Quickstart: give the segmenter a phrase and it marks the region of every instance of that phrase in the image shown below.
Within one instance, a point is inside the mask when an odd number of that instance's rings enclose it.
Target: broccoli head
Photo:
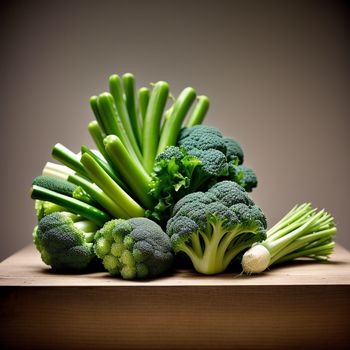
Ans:
[[[223,181],[216,184],[206,192],[196,192],[186,195],[175,204],[173,211],[173,217],[168,221],[167,230],[175,253],[182,252],[188,255],[197,271],[204,274],[215,274],[223,272],[229,264],[239,253],[248,248],[254,243],[264,240],[267,226],[266,219],[263,213],[249,197],[245,189],[233,181]]]
[[[93,250],[93,240],[97,227],[95,224],[76,215],[68,212],[54,212],[43,217],[34,230],[33,235],[34,242],[39,252],[44,263],[51,266],[55,270],[81,270],[86,269],[95,257]]]
[[[103,260],[103,264],[107,271],[112,275],[120,276],[125,279],[134,279],[154,277],[163,273],[171,268],[173,261],[173,255],[170,240],[158,224],[146,218],[133,218],[128,220],[118,219],[107,222],[96,234],[96,241],[94,247],[97,256]]]

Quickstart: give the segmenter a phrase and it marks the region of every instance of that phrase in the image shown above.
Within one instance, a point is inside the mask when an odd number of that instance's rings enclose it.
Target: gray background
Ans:
[[[206,123],[221,128],[225,133],[238,139],[244,147],[247,163],[256,170],[260,182],[252,197],[264,210],[271,224],[297,202],[311,201],[316,207],[325,207],[335,215],[339,230],[337,241],[350,248],[349,219],[349,87],[349,7],[345,2],[295,1],[290,3],[279,1],[204,1],[157,1],[81,1],[22,1],[2,1],[0,14],[1,64],[1,233],[0,258],[4,258],[30,242],[35,219],[32,202],[27,195],[32,178],[39,174],[49,158],[53,143],[60,142],[77,151],[82,143],[92,145],[85,126],[93,117],[89,107],[89,97],[106,89],[108,76],[113,73],[122,74],[129,71],[135,74],[139,86],[161,79],[169,82],[174,94],[187,85],[195,87],[199,94],[208,94],[212,105]]]

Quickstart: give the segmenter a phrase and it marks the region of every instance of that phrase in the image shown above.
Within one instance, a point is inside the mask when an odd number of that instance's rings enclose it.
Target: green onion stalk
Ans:
[[[243,271],[248,274],[253,274],[260,273],[267,269],[269,266],[290,261],[297,258],[309,258],[317,260],[327,260],[334,250],[335,244],[333,237],[337,231],[332,215],[328,213],[323,209],[319,211],[312,207],[310,203],[306,203],[296,206],[281,219],[277,224],[267,231],[267,237],[265,241],[256,244],[243,254],[242,263]]]

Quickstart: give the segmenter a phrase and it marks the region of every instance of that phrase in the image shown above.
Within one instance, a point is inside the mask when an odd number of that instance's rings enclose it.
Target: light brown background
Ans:
[[[0,259],[31,242],[31,232],[35,222],[32,202],[27,196],[32,178],[39,174],[46,161],[50,159],[50,150],[54,143],[61,142],[76,151],[82,143],[91,144],[85,125],[93,118],[88,101],[90,96],[106,89],[108,76],[113,73],[134,72],[140,86],[159,79],[168,80],[174,94],[187,85],[195,87],[200,94],[207,94],[211,100],[211,108],[206,123],[221,128],[224,133],[238,139],[244,147],[247,163],[256,170],[260,182],[252,197],[264,210],[271,224],[297,202],[311,201],[315,206],[328,208],[336,218],[339,230],[337,241],[350,248],[349,217],[349,104],[349,7],[341,1],[301,1],[287,3],[283,1],[162,1],[71,1],[2,1],[0,6],[1,72],[1,234]]]

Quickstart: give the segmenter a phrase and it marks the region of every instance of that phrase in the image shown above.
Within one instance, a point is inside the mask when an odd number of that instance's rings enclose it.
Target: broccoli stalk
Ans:
[[[120,138],[114,135],[108,135],[104,140],[105,147],[114,168],[118,169],[128,185],[132,190],[135,195],[142,204],[147,208],[152,207],[152,201],[148,195],[150,178],[146,171],[135,162],[130,156],[127,150],[124,146]]]
[[[76,214],[78,214],[93,222],[98,226],[103,226],[104,223],[110,220],[110,216],[103,211],[97,208],[79,200],[48,189],[37,185],[33,185],[31,189],[31,198],[33,199],[51,202],[59,206],[63,207],[67,210]]]
[[[186,87],[180,94],[176,100],[173,106],[169,119],[166,120],[164,125],[162,131],[159,142],[157,155],[165,150],[169,146],[176,145],[178,135],[181,129],[182,124],[190,108],[196,97],[196,93],[194,89],[190,87]]]
[[[196,104],[190,117],[187,123],[188,124],[185,126],[189,128],[202,123],[207,112],[209,108],[209,100],[207,96],[199,96],[198,95]]]
[[[136,138],[139,148],[142,149],[142,126],[141,121],[137,113],[136,107],[135,88],[135,79],[134,75],[130,73],[125,73],[122,77],[125,95],[125,101],[133,132]]]
[[[101,207],[113,217],[128,217],[113,200],[109,197],[95,184],[71,171],[67,167],[48,162],[43,169],[43,174],[48,174],[48,176],[43,176],[35,178],[32,185],[41,185],[41,186],[59,193],[67,195],[92,205]],[[70,188],[70,192],[65,190],[66,187]],[[46,180],[38,182],[42,177]]]
[[[265,237],[266,227],[266,220],[263,213],[248,196],[247,192],[235,182],[223,181],[215,185],[206,192],[195,192],[187,195],[175,204],[172,217],[167,223],[167,233],[171,238],[172,245],[175,253],[183,252],[189,256],[197,272],[210,275],[220,273],[226,270],[231,261],[240,253],[256,242],[262,241]]]
[[[57,160],[79,174],[86,177],[87,175],[85,170],[80,162],[79,157],[74,153],[60,143],[58,143],[53,147],[52,154],[53,158]]]
[[[332,252],[335,245],[332,238],[336,233],[336,229],[333,217],[324,210],[313,209],[310,203],[305,203],[296,206],[287,214],[273,227],[267,231],[267,236],[266,240],[254,246],[243,255],[242,262],[243,271],[249,274],[262,272],[272,265],[292,260],[299,257],[306,257],[318,260],[326,260]]]
[[[136,216],[143,216],[145,210],[125,192],[104,170],[89,154],[86,153],[81,156],[81,161],[84,166],[90,177],[95,183],[107,196],[113,200],[115,204],[119,209],[119,215],[116,217],[126,218]]]
[[[138,101],[139,107],[138,112],[140,115],[142,119],[142,123],[144,127],[146,115],[150,97],[150,92],[148,88],[144,87],[143,87],[139,89],[138,94]]]
[[[133,125],[132,127],[133,122],[130,118],[127,107],[125,101],[120,77],[116,74],[109,77],[109,84],[110,92],[113,97],[118,117],[119,117],[122,124],[124,128],[126,135],[125,135],[131,145],[131,151],[136,155],[141,164],[143,159],[137,140],[137,135],[133,131]]]
[[[89,123],[88,128],[89,131],[92,137],[96,144],[97,145],[96,141],[102,138],[103,140],[103,135],[105,135],[108,133],[108,129],[107,125],[105,125],[100,113],[98,103],[98,96],[92,96],[90,99],[90,106],[96,119],[96,121]],[[100,150],[99,146],[98,149]]]
[[[159,137],[160,130],[161,120],[169,93],[169,86],[167,82],[160,81],[155,84],[149,100],[147,109],[145,117],[143,133],[143,145],[144,165],[146,170],[150,173],[152,171],[157,152]]]

